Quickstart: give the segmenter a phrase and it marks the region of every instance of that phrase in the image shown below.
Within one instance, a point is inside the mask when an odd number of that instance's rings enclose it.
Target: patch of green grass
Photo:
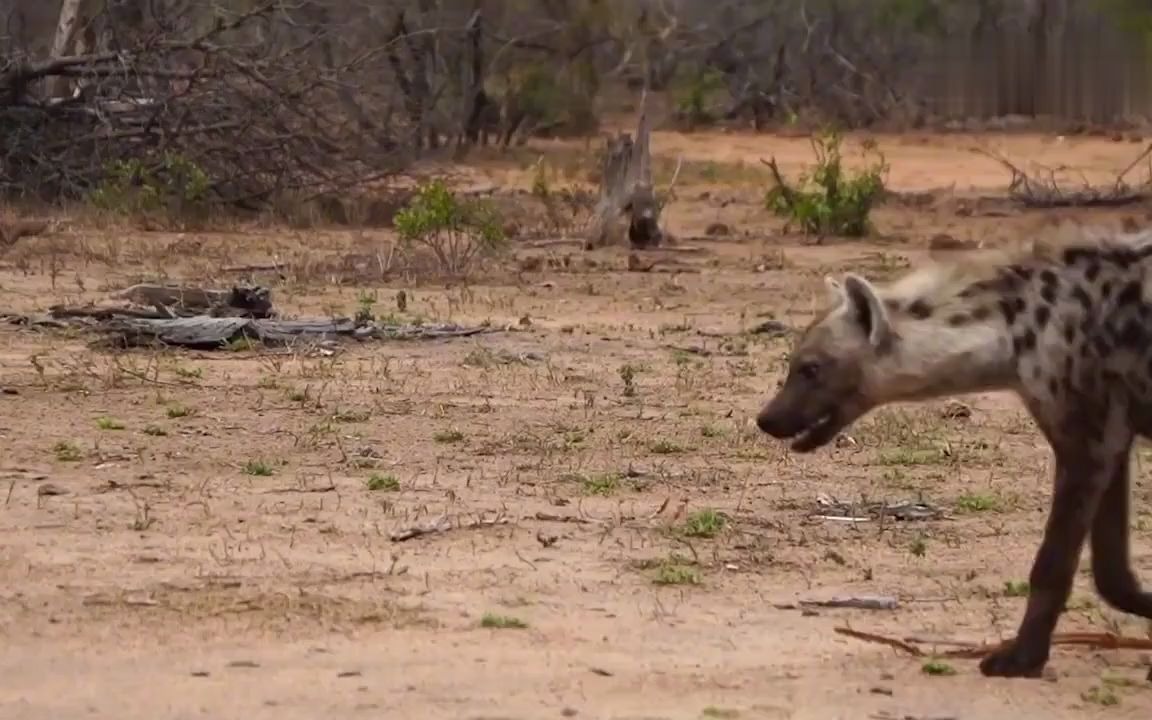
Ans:
[[[723,429],[713,425],[704,425],[700,427],[700,436],[707,438],[718,438],[724,436],[724,431]]]
[[[254,459],[246,461],[242,468],[242,473],[252,476],[266,477],[274,475],[274,471],[271,465],[264,461]]]
[[[926,540],[922,537],[916,537],[911,543],[909,547],[909,552],[916,557],[924,557],[927,553],[927,545]]]
[[[192,410],[185,406],[178,404],[174,404],[166,407],[166,414],[168,418],[173,419],[188,417],[192,414]]]
[[[686,520],[682,531],[687,537],[712,538],[722,531],[726,524],[727,517],[713,509],[703,509],[690,514]]]
[[[673,556],[658,562],[655,566],[652,578],[653,583],[659,585],[697,585],[701,583],[701,578],[697,568],[677,556]]]
[[[882,466],[914,466],[951,464],[955,460],[943,448],[933,447],[898,447],[879,451],[874,464]]]
[[[684,447],[674,442],[667,440],[659,440],[650,445],[649,451],[654,454],[679,454],[685,451]]]
[[[581,478],[583,492],[588,495],[608,496],[614,494],[620,487],[620,483],[621,479],[619,475],[612,473],[607,473],[603,474],[588,475]]]
[[[395,492],[400,490],[400,482],[394,475],[388,474],[372,474],[366,481],[366,485],[367,489],[374,492],[381,491]]]
[[[488,612],[484,614],[480,622],[481,627],[495,629],[524,629],[529,626],[526,622],[513,616],[503,615]]]
[[[703,709],[701,713],[701,717],[712,719],[731,720],[739,717],[740,713],[736,709],[722,708],[712,706],[708,706]]]
[[[927,675],[934,676],[951,676],[956,675],[956,669],[947,663],[939,660],[928,660],[922,666],[922,672]]]
[[[1006,597],[1028,597],[1030,590],[1030,584],[1026,581],[1005,581],[1002,590],[1002,594]]]
[[[363,423],[370,419],[371,415],[370,411],[364,410],[345,410],[333,413],[331,417],[332,421],[339,423]]]
[[[144,434],[157,437],[167,436],[168,434],[166,430],[156,425],[147,425],[142,431]]]
[[[202,368],[194,368],[176,367],[173,372],[178,377],[185,380],[192,380],[201,379],[203,376]]]
[[[125,425],[121,422],[113,418],[107,417],[99,417],[96,422],[97,426],[99,429],[108,431],[121,430],[125,429]]]
[[[959,511],[966,513],[977,513],[989,511],[998,511],[1001,507],[1000,499],[992,495],[975,493],[964,493],[956,500],[956,506]]]
[[[75,462],[80,461],[83,457],[82,451],[73,443],[61,440],[57,442],[53,447],[53,451],[57,460],[64,462]]]
[[[1120,698],[1113,688],[1108,685],[1101,685],[1099,686],[1094,686],[1081,694],[1081,699],[1086,702],[1103,706],[1115,706],[1120,704]]]
[[[438,431],[432,435],[435,442],[443,444],[452,444],[462,442],[465,438],[464,433],[456,429]]]

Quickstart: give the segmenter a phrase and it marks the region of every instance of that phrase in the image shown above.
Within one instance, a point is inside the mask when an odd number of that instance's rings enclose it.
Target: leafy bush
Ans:
[[[211,185],[210,178],[198,165],[180,154],[164,153],[159,159],[148,162],[140,159],[114,160],[105,167],[105,179],[89,195],[89,201],[100,209],[126,214],[149,214],[162,211],[179,216],[189,210],[206,203]]]
[[[491,203],[481,200],[461,200],[440,180],[434,180],[419,187],[416,194],[406,207],[396,213],[393,222],[403,246],[409,250],[419,247],[431,250],[442,272],[451,275],[460,275],[466,272],[478,258],[491,257],[503,249],[506,243],[500,215]]]
[[[796,222],[804,233],[821,235],[862,236],[871,233],[870,212],[884,192],[884,177],[889,169],[883,158],[870,143],[865,146],[865,154],[874,153],[880,158],[854,175],[846,173],[842,165],[839,134],[832,130],[813,138],[812,143],[817,160],[815,168],[811,175],[802,175],[797,186],[790,185],[782,178],[774,161],[768,163],[776,180],[775,186],[768,191],[766,201],[768,209],[780,216],[787,217],[789,225]]]
[[[675,106],[675,117],[690,127],[711,124],[715,119],[709,108],[710,100],[714,94],[724,88],[723,75],[710,67],[677,76],[671,89],[671,93]]]

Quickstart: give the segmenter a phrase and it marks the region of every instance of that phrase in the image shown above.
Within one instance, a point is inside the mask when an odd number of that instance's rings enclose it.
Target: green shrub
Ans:
[[[875,153],[880,158],[855,174],[846,173],[842,165],[839,134],[833,130],[813,138],[812,143],[817,160],[815,168],[810,175],[802,175],[796,187],[791,185],[779,174],[774,161],[769,164],[776,177],[776,185],[767,192],[766,202],[768,209],[780,216],[788,218],[789,225],[796,223],[805,234],[859,237],[869,234],[872,228],[869,218],[872,209],[884,192],[884,178],[888,169],[883,157],[871,146],[865,146],[865,154]]]
[[[431,251],[442,271],[450,275],[464,274],[478,258],[493,256],[506,246],[500,214],[491,203],[481,200],[461,200],[440,180],[434,180],[420,186],[415,196],[406,207],[397,212],[393,222],[402,243],[407,249],[422,247]]]
[[[136,158],[110,161],[105,168],[105,177],[98,187],[89,193],[89,202],[101,209],[123,214],[144,214],[162,211],[179,214],[197,206],[201,206],[208,200],[211,184],[210,178],[197,164],[179,154],[165,153],[155,160],[147,161]]]

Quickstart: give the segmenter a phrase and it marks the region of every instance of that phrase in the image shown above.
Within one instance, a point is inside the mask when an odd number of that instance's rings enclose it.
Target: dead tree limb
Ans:
[[[1039,177],[1023,170],[1001,155],[981,148],[972,148],[973,152],[986,156],[1004,166],[1011,174],[1008,189],[1009,196],[1026,207],[1034,208],[1087,207],[1118,207],[1143,201],[1152,197],[1152,168],[1149,169],[1148,177],[1138,186],[1129,185],[1126,178],[1133,169],[1152,155],[1152,144],[1149,144],[1124,170],[1117,174],[1112,183],[1105,185],[1092,185],[1085,180],[1080,188],[1065,189],[1056,178],[1056,170],[1047,168],[1047,177]]]
[[[650,140],[650,122],[647,110],[647,89],[641,93],[636,139],[626,132],[608,139],[603,156],[599,200],[585,242],[586,250],[614,243],[621,219],[627,217],[627,237],[631,248],[639,250],[657,247],[666,239],[660,225],[660,217],[663,204],[655,192],[652,178]],[[675,179],[665,195],[670,195]]]

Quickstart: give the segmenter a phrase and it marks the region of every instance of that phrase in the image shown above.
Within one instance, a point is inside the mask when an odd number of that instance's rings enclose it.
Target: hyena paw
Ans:
[[[1037,678],[1041,676],[1048,659],[1048,651],[1046,647],[1019,643],[1014,641],[1001,647],[987,655],[980,663],[981,674],[990,677],[1002,677]]]

